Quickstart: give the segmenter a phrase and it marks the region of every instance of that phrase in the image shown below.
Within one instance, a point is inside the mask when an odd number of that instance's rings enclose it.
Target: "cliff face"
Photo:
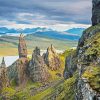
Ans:
[[[59,57],[57,53],[56,52],[55,48],[54,48],[52,44],[49,48],[48,46],[47,52],[43,55],[44,59],[44,60],[47,65],[51,70],[55,70],[59,69],[60,65],[61,67],[61,62]]]
[[[67,79],[73,76],[73,73],[76,71],[77,67],[77,62],[76,55],[76,51],[72,51],[71,54],[68,55],[68,57],[66,57],[65,64],[64,77],[66,79]]]
[[[99,100],[100,98],[100,82],[99,84],[100,75],[98,75],[100,72],[100,51],[99,47],[100,49],[99,43],[100,45],[100,28],[99,30],[100,26],[98,25],[94,26],[92,26],[84,31],[84,32],[79,42],[78,48],[77,51],[78,62],[77,66],[79,75],[79,78],[77,84],[77,96],[78,100],[87,100],[85,99],[90,100]],[[88,95],[85,95],[86,94]],[[94,99],[95,98],[97,99]]]
[[[19,58],[23,57],[26,58],[27,58],[27,48],[24,38],[23,34],[20,34],[19,41],[18,50],[19,54]]]
[[[37,82],[43,82],[47,81],[50,76],[48,70],[47,69],[47,65],[45,63],[43,58],[40,54],[40,49],[37,47],[36,47],[33,53],[31,61],[30,61],[28,69],[30,77],[32,80],[32,81]]]
[[[100,100],[100,23],[99,25],[100,21],[100,0],[92,0],[93,5],[92,14],[92,22],[93,26],[90,27],[83,32],[83,34],[80,39],[78,43],[77,51],[76,52],[77,54],[75,58],[77,59],[77,67],[78,77],[76,81],[76,95],[75,99],[78,100]],[[73,63],[72,56],[68,56],[70,57],[67,57],[66,62],[66,66],[65,71],[67,74],[65,78],[67,77],[68,78],[72,76],[74,74],[70,72],[74,72],[73,68],[70,67],[76,65]]]
[[[93,7],[92,10],[92,25],[98,25],[96,24],[100,23],[100,0],[92,0]]]

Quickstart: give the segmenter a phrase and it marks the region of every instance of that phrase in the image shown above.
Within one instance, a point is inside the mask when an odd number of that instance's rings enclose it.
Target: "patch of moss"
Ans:
[[[95,90],[100,93],[100,67],[96,66],[88,66],[90,67],[86,70],[82,76],[83,77],[87,79],[88,79],[90,86]]]
[[[14,95],[16,91],[12,88],[10,87],[5,87],[7,88],[3,88],[2,91],[2,96],[3,94],[6,98],[10,98]]]
[[[100,24],[97,25],[93,26],[92,26],[86,29],[85,32],[87,33],[91,33],[91,31],[93,31],[97,29],[100,29]]]
[[[99,33],[95,33],[97,34],[85,41],[85,45],[91,45],[86,49],[85,54],[86,55],[96,55],[100,56],[100,32],[97,32]]]

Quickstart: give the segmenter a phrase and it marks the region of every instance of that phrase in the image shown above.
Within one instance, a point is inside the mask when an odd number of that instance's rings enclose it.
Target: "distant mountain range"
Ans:
[[[74,34],[81,36],[83,31],[86,29],[83,28],[73,28],[66,31],[67,32],[71,34],[73,34],[76,35]]]
[[[82,34],[82,32],[86,29],[82,28],[74,28],[67,30],[63,32],[59,32],[51,29],[45,28],[36,27],[38,28],[32,28],[18,29],[9,29],[5,27],[0,27],[0,35],[10,35],[14,34],[15,35],[21,33],[25,33],[27,36],[29,34],[41,37],[51,38],[55,39],[68,40],[79,40],[79,39]]]

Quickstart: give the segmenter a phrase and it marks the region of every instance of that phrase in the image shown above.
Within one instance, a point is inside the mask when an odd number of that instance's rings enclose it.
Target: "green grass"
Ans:
[[[41,100],[46,96],[49,94],[51,94],[53,90],[53,88],[49,88],[45,90],[46,91],[41,92],[30,98],[30,100]]]
[[[82,77],[86,78],[87,80],[88,78],[89,83],[92,88],[93,89],[100,93],[100,67],[98,66],[91,66],[93,65],[89,66],[85,72],[84,73]]]
[[[32,96],[30,94],[30,90],[35,87],[36,88],[38,88],[44,84],[40,83],[37,83],[39,82],[33,83],[33,82],[29,80],[25,86],[26,87],[20,87],[22,86],[17,87],[15,82],[14,79],[11,83],[11,87],[5,88],[3,89],[2,94],[4,94],[4,95],[12,100],[24,100],[22,99],[27,100],[42,100],[44,98],[49,98],[51,95],[56,94],[57,94],[58,91],[59,93],[59,95],[57,95],[57,99],[55,100],[60,100],[64,99],[67,100],[65,99],[71,100],[75,100],[73,99],[74,97],[74,86],[76,79],[76,75],[73,75],[73,77],[68,79],[68,80],[63,81],[63,82],[61,81],[61,82],[49,87],[46,89],[42,91],[38,92],[37,93],[36,95]],[[63,79],[63,71],[65,67],[65,60],[66,56],[67,56],[75,50],[71,50],[70,49],[66,50],[63,54],[60,54],[61,61],[62,63],[60,69],[56,71],[53,71],[49,70],[50,73],[52,77],[49,81],[52,82],[58,82],[58,80],[61,80]],[[60,77],[55,74],[60,73],[62,74],[62,77]]]

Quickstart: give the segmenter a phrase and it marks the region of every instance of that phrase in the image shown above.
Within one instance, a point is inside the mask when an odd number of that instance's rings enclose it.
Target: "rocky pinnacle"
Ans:
[[[4,57],[3,57],[0,67],[3,68],[1,67],[6,67],[5,60],[4,62]]]
[[[25,40],[23,34],[20,34],[19,41],[18,50],[19,54],[19,58],[24,58],[22,57],[27,58],[27,48]]]

